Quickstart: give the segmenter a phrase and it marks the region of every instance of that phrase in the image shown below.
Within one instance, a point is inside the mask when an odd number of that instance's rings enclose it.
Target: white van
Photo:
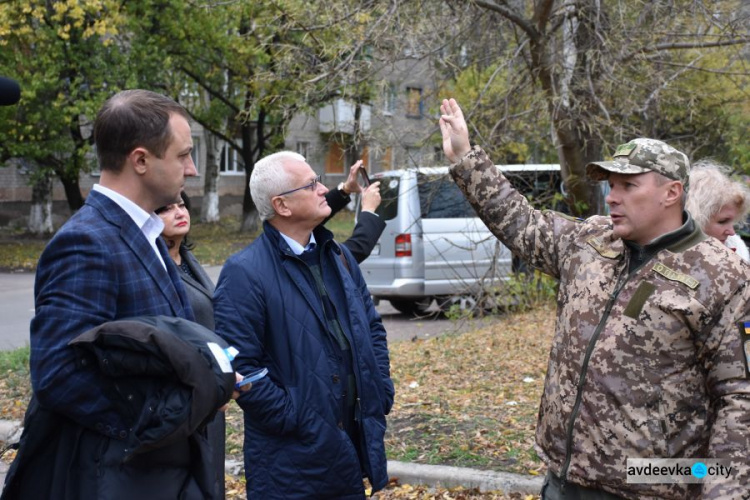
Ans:
[[[476,298],[503,280],[508,279],[513,271],[513,256],[484,225],[448,174],[448,167],[433,167],[388,171],[372,175],[372,182],[379,181],[382,200],[377,212],[386,222],[386,227],[370,257],[360,264],[370,292],[376,300],[386,299],[398,310],[404,313],[424,313],[435,298],[444,310],[456,303],[464,309],[474,308]],[[534,202],[539,202],[548,207],[559,201],[560,185],[560,165],[546,164],[542,165],[506,165],[498,166],[517,188]]]

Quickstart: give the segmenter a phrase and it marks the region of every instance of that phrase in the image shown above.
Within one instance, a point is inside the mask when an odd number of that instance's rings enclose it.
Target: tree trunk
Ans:
[[[251,152],[247,151],[247,155],[245,154],[248,147],[243,145],[243,157],[245,160],[245,172],[246,172],[243,201],[243,205],[242,220],[240,230],[242,232],[255,232],[259,226],[259,218],[256,206],[252,199],[251,193],[249,188],[249,184],[252,173],[252,168],[254,164]]]
[[[258,214],[257,209],[251,195],[249,184],[254,165],[254,158],[252,144],[252,128],[249,122],[242,123],[241,129],[243,142],[242,147],[242,154],[245,165],[246,178],[243,202],[242,224],[240,230],[242,232],[254,232],[258,229],[260,220]],[[255,131],[257,143],[257,158],[262,158],[265,153],[265,139],[263,134],[266,116],[265,110],[261,107]]]
[[[43,235],[51,234],[54,230],[52,222],[52,177],[49,175],[44,175],[36,180],[32,188],[32,200],[29,218],[28,228],[31,233],[42,236]]]
[[[210,133],[206,133],[206,161],[203,202],[201,212],[201,221],[211,223],[218,222],[220,218],[218,189],[219,169],[218,155],[220,151],[218,138]]]
[[[348,174],[348,167],[352,165],[362,158],[362,154],[364,145],[364,139],[361,128],[362,103],[356,101],[355,108],[354,119],[351,144],[346,149],[346,163],[344,166],[344,174]]]
[[[566,202],[574,215],[585,216],[594,214],[603,207],[600,193],[586,177],[586,166],[589,162],[601,159],[601,140],[587,125],[588,118],[598,112],[587,90],[573,84],[584,63],[584,58],[581,54],[581,47],[586,48],[592,44],[592,33],[586,23],[579,23],[575,10],[568,9],[566,16],[563,43],[564,60],[562,62],[563,71],[559,74],[555,73],[554,54],[550,39],[539,37],[530,44],[532,70],[546,96],[548,108],[556,138],[559,161],[568,196]]]
[[[75,212],[82,207],[85,201],[81,193],[78,175],[74,177],[73,176],[58,172],[58,177],[62,183],[65,191],[67,202],[71,212]]]

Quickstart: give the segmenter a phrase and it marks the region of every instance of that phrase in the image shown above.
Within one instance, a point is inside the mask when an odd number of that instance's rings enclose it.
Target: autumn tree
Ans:
[[[746,68],[740,48],[750,41],[741,2],[659,1],[648,2],[580,0],[564,2],[553,0],[520,1],[470,0],[463,5],[476,16],[466,41],[484,41],[484,33],[492,33],[481,47],[481,64],[455,73],[457,84],[470,78],[470,71],[479,76],[472,99],[462,102],[469,116],[483,117],[483,125],[475,125],[476,139],[488,147],[511,138],[519,139],[520,154],[527,154],[520,145],[525,135],[517,124],[524,123],[543,129],[549,127],[570,195],[569,205],[577,214],[596,211],[601,202],[591,184],[585,181],[585,164],[609,155],[616,144],[641,135],[662,139],[692,154],[710,153],[719,133],[739,118],[731,111],[744,96]],[[534,134],[531,143],[538,143],[540,137]],[[456,94],[466,89],[456,84]],[[708,79],[710,88],[702,87]]]
[[[171,15],[165,20],[156,5],[166,2],[132,2],[128,8],[141,23],[137,30],[138,46],[158,47],[172,76],[172,94],[184,104],[193,117],[215,139],[219,139],[238,154],[244,165],[246,175],[242,229],[253,231],[257,225],[257,215],[248,186],[254,163],[261,157],[282,147],[286,128],[295,114],[311,110],[336,96],[351,96],[352,80],[345,76],[362,58],[365,35],[362,26],[369,17],[372,2],[353,2],[341,0],[323,3],[288,0],[249,2],[232,1],[204,6],[181,2],[168,2]],[[216,163],[209,161],[204,194],[216,204]]]
[[[79,175],[97,168],[90,158],[92,121],[103,101],[117,89],[133,85],[135,72],[123,49],[121,3],[109,0],[74,0],[53,2],[12,0],[0,4],[0,69],[2,73],[18,79],[22,86],[22,99],[18,106],[2,111],[0,122],[0,164],[12,157],[23,163],[33,185],[33,194],[30,227],[34,232],[48,232],[52,230],[49,214],[51,203],[51,178],[57,177],[64,187],[69,209],[73,212],[82,206],[83,200],[79,185]]]

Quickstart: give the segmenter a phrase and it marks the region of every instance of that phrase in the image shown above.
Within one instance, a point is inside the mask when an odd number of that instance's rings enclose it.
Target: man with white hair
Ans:
[[[327,189],[301,155],[282,151],[256,162],[249,186],[264,225],[264,233],[243,250],[229,258],[221,272],[214,298],[216,332],[240,350],[233,363],[237,372],[247,374],[267,369],[268,375],[253,383],[253,388],[237,400],[245,415],[245,464],[248,498],[363,498],[365,493],[362,477],[367,476],[375,492],[387,484],[386,460],[384,448],[385,418],[393,403],[394,391],[390,373],[386,334],[362,275],[350,251],[334,242],[332,233],[320,224],[332,211],[325,200]]]

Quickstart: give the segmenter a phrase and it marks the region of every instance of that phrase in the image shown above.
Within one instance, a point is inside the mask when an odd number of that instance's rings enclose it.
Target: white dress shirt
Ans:
[[[166,271],[166,264],[159,251],[156,242],[157,239],[161,234],[164,228],[164,224],[160,217],[154,213],[150,214],[133,202],[124,196],[114,191],[99,184],[94,184],[92,189],[109,198],[124,210],[131,218],[140,229],[153,249]]]

